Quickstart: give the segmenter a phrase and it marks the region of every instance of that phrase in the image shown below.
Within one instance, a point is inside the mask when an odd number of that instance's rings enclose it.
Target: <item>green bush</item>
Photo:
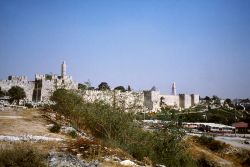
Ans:
[[[24,105],[28,108],[33,108],[33,105],[29,103],[27,103]]]
[[[54,124],[53,127],[50,128],[50,132],[55,133],[59,133],[60,131],[61,126],[57,124]]]
[[[45,156],[35,151],[33,148],[29,147],[17,146],[12,147],[14,148],[4,148],[6,149],[1,148],[0,151],[0,166],[3,167],[44,167],[47,165],[43,162],[45,162],[46,158]]]
[[[73,138],[76,138],[77,136],[77,135],[76,131],[72,131],[68,134]]]
[[[182,135],[178,130],[173,131],[167,126],[161,131],[157,131],[151,132],[142,130],[134,121],[135,117],[134,113],[126,112],[120,108],[114,107],[101,102],[97,102],[92,103],[84,102],[82,98],[75,93],[71,91],[61,89],[54,92],[52,99],[56,104],[53,109],[71,119],[71,124],[72,124],[79,128],[88,128],[94,136],[108,143],[112,146],[119,147],[125,150],[138,160],[142,160],[146,157],[150,158],[154,164],[164,164],[170,167],[176,167],[180,166],[182,167],[195,166],[194,161],[186,153],[185,146],[181,143]]]

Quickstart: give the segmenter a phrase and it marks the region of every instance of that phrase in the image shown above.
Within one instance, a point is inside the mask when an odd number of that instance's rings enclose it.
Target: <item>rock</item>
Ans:
[[[120,164],[126,166],[137,166],[135,163],[129,160],[123,160],[125,161],[121,161]]]
[[[60,130],[62,133],[68,134],[72,132],[73,131],[77,131],[72,127],[62,126]]]

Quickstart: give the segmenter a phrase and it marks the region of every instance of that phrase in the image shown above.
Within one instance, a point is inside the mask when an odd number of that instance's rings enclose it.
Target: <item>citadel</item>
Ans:
[[[176,85],[174,82],[172,85],[172,95],[164,95],[162,94],[154,88],[150,90],[140,91],[130,91],[122,92],[118,90],[111,91],[91,90],[82,90],[78,89],[78,83],[73,80],[72,76],[66,74],[67,66],[64,60],[61,66],[61,75],[49,74],[42,75],[38,74],[35,75],[35,80],[30,82],[26,76],[9,76],[7,80],[0,80],[0,86],[3,91],[7,91],[13,86],[18,86],[23,88],[26,94],[26,102],[42,103],[45,104],[50,102],[50,97],[56,89],[62,88],[76,91],[85,100],[90,102],[99,101],[103,101],[109,104],[116,104],[121,107],[123,107],[127,110],[144,111],[149,112],[157,112],[163,106],[171,106],[176,108],[183,109],[189,108],[199,104],[199,94],[176,94]]]

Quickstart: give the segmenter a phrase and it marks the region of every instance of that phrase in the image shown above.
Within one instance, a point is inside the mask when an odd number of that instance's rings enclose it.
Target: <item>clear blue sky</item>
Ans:
[[[68,65],[68,73],[79,82],[90,80],[95,87],[104,80],[114,87],[119,85],[130,86],[136,90],[150,89],[154,84],[162,93],[169,94],[172,82],[176,81],[178,93],[198,93],[202,96],[209,95],[218,95],[219,97],[242,98],[250,97],[250,0],[244,0],[125,0],[13,0],[0,0],[0,79],[5,79],[9,75],[27,75],[30,80],[34,80],[34,73],[42,74],[52,72],[60,75],[60,64],[65,59]]]

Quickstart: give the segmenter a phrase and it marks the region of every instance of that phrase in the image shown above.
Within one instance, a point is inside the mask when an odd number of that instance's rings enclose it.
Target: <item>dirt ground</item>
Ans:
[[[47,125],[50,124],[42,115],[41,111],[34,109],[20,109],[10,108],[6,108],[2,111],[0,111],[0,135],[9,135],[13,136],[28,135],[34,135],[45,136],[50,137],[65,138],[65,135],[56,134],[49,131]]]

